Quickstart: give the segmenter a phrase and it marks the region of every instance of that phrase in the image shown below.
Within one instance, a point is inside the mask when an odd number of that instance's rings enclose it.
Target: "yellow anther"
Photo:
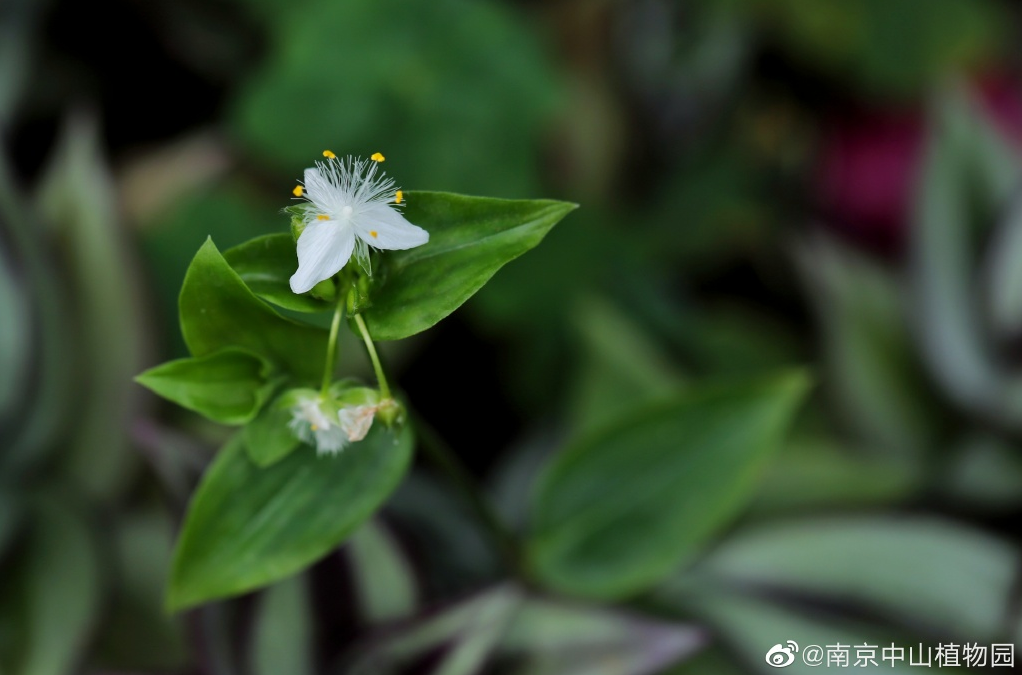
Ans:
[[[380,153],[376,151],[371,157],[372,160],[376,162],[381,162],[385,161],[385,157]]]
[[[324,214],[319,214],[318,216],[317,214],[317,219],[322,221],[325,220],[329,220],[329,216]]]
[[[378,232],[374,230],[372,231],[370,231],[370,236],[374,238],[377,238],[378,236]]]
[[[303,193],[303,186],[299,185],[294,188],[292,192],[294,196],[299,197],[301,197]]]
[[[311,429],[313,432],[318,431],[318,426],[314,424],[312,424],[311,427]]]
[[[397,204],[401,204],[404,200],[403,191],[398,190],[400,191],[397,191],[395,197],[395,201]]]
[[[335,153],[330,150],[324,150],[322,154],[323,154],[323,156],[329,159],[332,159],[336,157]]]

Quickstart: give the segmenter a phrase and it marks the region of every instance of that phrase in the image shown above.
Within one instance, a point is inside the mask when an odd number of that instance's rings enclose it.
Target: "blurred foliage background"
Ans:
[[[1020,8],[1006,0],[251,0],[6,0],[0,11],[0,673],[26,675],[93,673],[305,674],[371,672],[607,674],[773,672],[762,657],[773,643],[1008,641],[1022,639],[1022,530],[1022,90]],[[208,234],[222,249],[288,226],[280,211],[301,171],[324,148],[361,154],[383,151],[402,187],[506,197],[554,197],[582,204],[538,249],[502,270],[467,306],[427,335],[382,348],[409,400],[487,487],[507,521],[526,531],[533,480],[544,460],[603,423],[692,385],[808,365],[816,384],[784,448],[733,501],[749,504],[658,589],[624,603],[592,605],[498,584],[502,563],[448,486],[428,465],[418,466],[378,519],[307,573],[260,593],[172,617],[161,604],[173,537],[191,488],[226,432],[188,412],[158,403],[130,378],[149,365],[184,354],[175,303],[187,263]]]

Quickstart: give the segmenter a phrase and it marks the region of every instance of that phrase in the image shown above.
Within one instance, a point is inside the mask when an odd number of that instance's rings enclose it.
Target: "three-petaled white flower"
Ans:
[[[292,418],[289,422],[289,427],[298,439],[315,447],[319,454],[335,454],[341,451],[347,444],[363,440],[370,429],[379,406],[375,404],[347,405],[338,409],[336,404],[320,395],[307,394],[301,393],[290,408]]]
[[[354,254],[363,266],[368,269],[369,248],[397,250],[412,248],[429,242],[429,234],[423,229],[408,222],[399,211],[404,197],[393,181],[377,168],[383,157],[377,153],[369,161],[349,156],[341,159],[326,150],[326,160],[305,171],[303,185],[295,188],[294,194],[307,200],[303,215],[305,226],[297,242],[298,270],[290,279],[291,290],[297,294],[304,293],[339,272]]]
[[[290,410],[292,417],[288,426],[298,439],[315,447],[320,454],[336,454],[347,444],[347,435],[338,423],[336,409],[326,403],[320,395],[303,395],[298,398]]]

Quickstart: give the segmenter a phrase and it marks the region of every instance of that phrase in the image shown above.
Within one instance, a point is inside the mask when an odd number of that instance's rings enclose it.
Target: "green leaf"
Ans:
[[[899,618],[906,626],[927,625],[957,637],[987,640],[999,638],[1021,556],[1014,546],[980,532],[940,520],[919,518],[889,519],[859,517],[788,523],[762,528],[733,537],[699,563],[693,574],[699,579],[722,580],[736,588],[788,589],[804,597],[810,595]]]
[[[269,45],[263,61],[249,74],[230,113],[231,128],[260,159],[297,177],[326,148],[367,156],[380,149],[387,157],[386,169],[403,186],[510,197],[529,195],[540,185],[541,149],[560,91],[550,53],[524,11],[503,3],[468,0],[360,0],[305,0],[285,7],[277,3],[264,31]],[[270,5],[266,0],[246,0],[245,4]],[[337,40],[338,26],[344,26],[345,39]],[[290,196],[290,184],[280,194],[282,201]],[[387,147],[366,146],[380,141]]]
[[[962,71],[996,57],[996,46],[1005,34],[1006,17],[1001,4],[984,0],[934,0],[924,3],[913,0],[847,0],[835,3],[805,3],[798,0],[740,0],[739,5],[750,5],[764,24],[775,33],[778,46],[815,70],[847,80],[870,96],[913,95],[949,73]]]
[[[226,347],[241,347],[265,357],[300,380],[314,382],[322,375],[327,342],[324,331],[283,318],[255,296],[238,275],[227,263],[211,240],[207,239],[194,258],[186,274],[179,301],[181,327],[186,344],[194,357],[205,356]]]
[[[270,467],[261,469],[250,461],[244,449],[243,434],[238,434],[223,448],[203,478],[191,502],[175,552],[167,603],[171,609],[180,610],[214,599],[240,594],[276,581],[301,570],[339,545],[383,503],[404,475],[411,457],[414,436],[407,425],[398,435],[376,424],[365,440],[351,445],[336,456],[319,456],[307,446]]]
[[[1018,426],[1022,417],[1022,382],[1001,364],[1001,355],[994,352],[979,308],[1002,303],[1000,299],[981,296],[979,267],[982,243],[988,236],[996,214],[1004,211],[1020,179],[1022,164],[1005,150],[1012,145],[979,109],[959,91],[944,92],[934,109],[933,134],[929,140],[911,229],[912,238],[911,273],[913,311],[921,352],[938,382],[957,404],[986,418],[996,417],[1000,423]]]
[[[190,655],[186,640],[183,617],[170,616],[163,609],[163,599],[176,526],[169,513],[158,500],[151,504],[135,505],[129,513],[109,524],[109,563],[116,572],[112,577],[118,602],[113,603],[104,617],[103,632],[93,650],[104,672],[180,672],[188,667]]]
[[[275,385],[267,381],[271,366],[266,360],[246,350],[227,348],[203,357],[181,359],[162,364],[139,375],[136,381],[163,397],[219,423],[231,425],[245,424],[255,417],[272,393]]]
[[[533,509],[533,531],[528,553],[532,567],[540,579],[557,590],[602,599],[618,599],[636,593],[665,576],[740,510],[752,494],[757,476],[777,446],[807,388],[809,379],[799,371],[741,385],[701,387],[672,400],[658,403],[567,449],[554,459],[539,482]]]
[[[256,614],[253,632],[252,671],[257,675],[310,675],[316,671],[313,662],[313,610],[304,576],[295,576],[269,588],[262,597]]]
[[[995,339],[1008,340],[1022,333],[1022,265],[1017,264],[1022,258],[1022,200],[1015,199],[993,237],[987,251],[983,272],[990,325]]]
[[[288,425],[291,419],[291,414],[287,407],[279,405],[279,398],[262,409],[262,410],[244,429],[244,444],[250,460],[260,467],[267,467],[281,460],[299,447],[300,442]]]
[[[346,549],[351,565],[356,593],[359,599],[363,616],[371,623],[387,622],[410,617],[415,611],[418,604],[418,593],[413,568],[394,539],[383,526],[374,521],[369,521],[353,535]]]
[[[822,509],[875,507],[904,501],[916,495],[922,484],[922,471],[917,462],[899,460],[895,457],[876,457],[840,443],[830,436],[820,437],[814,435],[790,439],[765,473],[752,506],[757,516],[775,515],[779,512],[818,512]]]
[[[523,666],[510,671],[516,675],[639,675],[645,673],[658,673],[699,649],[706,640],[701,629],[675,622],[661,622],[619,611],[529,597],[522,605],[501,643],[500,652]]]
[[[838,243],[821,238],[804,244],[799,250],[798,261],[803,280],[823,334],[823,348],[829,388],[846,422],[858,435],[858,440],[888,456],[918,457],[932,448],[946,432],[940,410],[908,325],[908,304],[897,278],[879,264],[842,247]]]
[[[446,644],[447,648],[441,661],[430,672],[434,675],[463,675],[477,673],[508,628],[524,599],[520,589],[510,584],[504,584],[489,589],[469,599],[435,613],[423,620],[414,622],[361,650],[346,671],[352,675],[377,675],[396,672],[396,667]]]
[[[835,670],[842,670],[872,674],[888,673],[907,675],[920,670],[909,665],[909,646],[918,651],[918,642],[914,644],[900,635],[892,634],[891,630],[846,620],[836,620],[828,616],[807,615],[775,604],[734,594],[706,591],[695,591],[685,600],[682,614],[687,618],[694,614],[710,625],[725,644],[751,667],[740,672],[770,675],[778,673],[808,675]],[[840,668],[823,663],[821,667],[807,665],[802,658],[802,649],[813,645],[823,647],[824,659],[829,645],[848,645],[850,666],[856,662],[856,645],[877,645],[876,658],[877,666]],[[786,645],[788,640],[794,640],[801,648],[789,666],[780,668],[767,664],[764,656],[777,644]],[[905,662],[882,661],[882,648],[893,643],[905,649]]]
[[[263,235],[224,252],[224,258],[250,289],[261,298],[286,309],[302,312],[322,312],[333,310],[333,303],[307,294],[297,295],[290,289],[290,278],[297,269],[298,263],[294,239],[289,233]]]
[[[0,667],[11,672],[26,675],[62,675],[77,670],[76,665],[82,657],[99,610],[101,584],[98,551],[86,522],[81,518],[81,509],[56,501],[40,501],[35,514],[34,527],[20,565],[14,573],[8,586],[13,597],[5,592],[0,605]]]
[[[100,126],[91,116],[71,115],[40,186],[38,196],[39,208],[55,227],[55,239],[62,244],[61,266],[66,285],[62,291],[72,300],[77,320],[66,348],[74,354],[81,382],[74,400],[75,427],[67,441],[66,472],[95,499],[112,501],[126,488],[138,459],[125,432],[138,416],[139,399],[132,390],[131,377],[143,367],[143,319],[137,266],[119,218],[119,199],[113,173],[104,155]],[[65,374],[62,384],[68,387]]]
[[[378,340],[396,340],[426,330],[450,314],[482,287],[502,266],[539,244],[548,231],[577,205],[549,200],[506,200],[464,196],[445,193],[412,192],[408,194],[405,218],[429,231],[431,240],[425,245],[410,250],[385,252],[372,279],[370,294],[371,306],[363,313],[372,337]]]
[[[240,178],[206,181],[199,187],[182,195],[164,208],[158,208],[142,225],[141,246],[159,313],[170,324],[177,322],[181,282],[198,248],[209,236],[224,250],[241,244],[256,236],[282,232],[286,227],[286,218],[279,211],[280,201]],[[164,337],[173,357],[185,356],[189,353],[179,331],[174,330]]]
[[[581,303],[576,320],[585,358],[576,386],[573,415],[576,434],[588,432],[606,423],[608,419],[645,406],[653,401],[679,391],[682,387],[683,379],[662,348],[625,314],[610,304],[591,298]]]

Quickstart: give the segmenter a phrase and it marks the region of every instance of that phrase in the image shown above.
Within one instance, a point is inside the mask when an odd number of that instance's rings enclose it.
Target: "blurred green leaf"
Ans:
[[[273,392],[274,384],[268,381],[271,365],[263,358],[244,349],[226,348],[202,357],[177,360],[165,363],[146,371],[135,378],[141,384],[163,397],[219,423],[231,425],[245,424],[256,416]]]
[[[323,372],[327,335],[321,330],[283,318],[255,296],[223,258],[211,240],[207,240],[197,253],[185,277],[179,301],[182,333],[193,356],[202,357],[226,347],[241,347],[265,357],[275,364],[288,371],[300,381],[316,382]]]
[[[518,609],[518,598],[509,598],[504,602],[492,602],[481,608],[465,631],[446,653],[436,668],[431,671],[431,675],[472,675],[482,671],[505,633]]]
[[[420,571],[430,574],[426,584],[431,588],[441,588],[448,595],[468,593],[500,576],[503,564],[492,542],[492,536],[483,530],[474,514],[466,507],[464,499],[453,493],[448,484],[424,472],[412,472],[387,504],[388,511],[401,526],[401,532],[410,538],[413,548],[421,558]]]
[[[189,655],[185,640],[184,624],[180,617],[169,616],[164,610],[162,600],[171,558],[174,526],[168,513],[158,506],[140,505],[118,518],[113,527],[112,556],[109,560],[113,571],[108,575],[114,583],[114,598],[103,626],[103,632],[96,647],[97,660],[104,668],[121,671],[176,672],[187,666]]]
[[[315,671],[313,660],[314,635],[313,610],[304,576],[295,576],[267,589],[263,595],[255,616],[252,639],[252,670],[255,675],[312,675]]]
[[[1019,551],[1008,543],[972,529],[936,519],[859,517],[824,519],[767,526],[732,537],[702,560],[693,571],[696,579],[718,579],[739,588],[781,589],[818,597],[899,618],[911,626],[929,626],[960,638],[987,640],[1000,638],[1020,557]]]
[[[954,444],[954,453],[947,461],[940,490],[947,498],[969,506],[990,509],[1005,509],[1018,506],[1022,501],[1022,459],[1017,445],[988,431],[982,430],[972,432]]]
[[[142,367],[142,318],[132,255],[118,217],[115,186],[106,158],[102,155],[98,126],[94,119],[75,115],[69,119],[38,191],[39,209],[55,227],[63,253],[62,266],[68,276],[65,291],[74,301],[77,324],[73,352],[77,358],[83,385],[75,399],[75,428],[68,447],[67,470],[96,499],[111,499],[126,483],[136,456],[129,451],[126,431],[138,405],[129,379]]]
[[[375,520],[370,520],[351,537],[346,549],[351,564],[355,588],[364,617],[372,624],[387,622],[410,617],[418,606],[418,591],[414,573],[409,561],[388,531]]]
[[[13,253],[4,246],[0,248],[0,369],[5,375],[0,381],[0,425],[6,426],[7,417],[12,417],[21,400],[31,368],[32,334],[28,292],[16,271]],[[0,215],[5,220],[6,216]]]
[[[576,323],[581,338],[584,357],[576,389],[573,414],[575,434],[584,434],[607,423],[610,419],[640,408],[681,388],[682,377],[663,350],[623,313],[613,306],[591,297],[578,308]]]
[[[908,327],[908,309],[903,289],[892,274],[878,264],[841,247],[838,243],[821,238],[804,244],[798,251],[798,261],[805,289],[810,298],[820,327],[829,388],[845,421],[862,442],[884,454],[894,453],[906,457],[917,457],[932,450],[945,433],[940,403],[934,396]]]
[[[81,509],[44,497],[34,510],[31,533],[20,563],[0,601],[0,666],[15,675],[64,675],[77,669],[99,611],[101,585],[98,552],[87,522],[81,517]]]
[[[791,511],[813,512],[829,508],[876,506],[900,502],[917,495],[922,483],[923,466],[914,462],[898,461],[888,457],[880,458],[844,446],[831,437],[806,437],[789,441],[764,474],[753,508],[758,516]]]
[[[809,675],[836,669],[873,674],[892,673],[905,675],[919,670],[908,663],[908,647],[919,648],[887,630],[853,621],[834,620],[830,617],[804,614],[760,600],[728,593],[697,590],[686,596],[683,605],[687,616],[691,611],[710,624],[728,647],[734,650],[748,668],[741,671],[769,675],[779,672]],[[765,655],[777,644],[785,645],[788,640],[794,640],[802,649],[812,645],[821,646],[826,651],[831,645],[845,645],[849,650],[849,665],[843,668],[823,662],[822,667],[810,666],[803,662],[801,650],[788,667],[780,668],[766,664]],[[854,666],[857,645],[877,645],[876,658],[877,666]],[[905,661],[895,666],[891,662],[882,660],[882,646],[890,647],[892,642],[905,648]]]
[[[977,269],[981,244],[994,220],[993,214],[1005,208],[1011,191],[1020,184],[1022,163],[1006,155],[1007,141],[959,90],[940,94],[933,109],[933,131],[929,142],[914,215],[911,276],[917,331],[928,365],[952,398],[965,408],[1018,426],[1022,417],[1022,382],[1003,368],[989,346],[980,307]]]
[[[504,200],[439,193],[408,193],[405,218],[429,231],[431,240],[425,245],[405,251],[386,252],[374,274],[370,291],[370,306],[364,314],[371,335],[377,340],[395,340],[426,330],[458,308],[487,282],[502,266],[538,245],[549,230],[576,206],[568,203],[548,200]]]
[[[410,461],[413,442],[412,431],[406,426],[398,436],[376,424],[364,441],[352,444],[336,456],[319,456],[307,446],[270,467],[261,469],[249,461],[240,432],[224,447],[206,473],[192,499],[175,552],[167,600],[168,607],[177,610],[251,590],[298,572],[339,545],[386,500],[402,478]]]
[[[291,291],[289,281],[297,268],[297,256],[295,243],[292,235],[285,233],[258,237],[224,252],[224,258],[252,291],[261,298],[283,308],[301,312],[333,311],[334,303],[318,299],[309,294],[298,295]]]
[[[4,154],[0,152],[0,225],[5,243],[10,241],[12,254],[20,270],[22,286],[17,291],[25,300],[31,316],[25,327],[30,327],[29,340],[32,350],[29,369],[22,374],[32,382],[32,387],[22,387],[11,408],[0,410],[0,434],[5,440],[0,455],[5,475],[18,476],[44,461],[61,447],[55,442],[66,430],[71,419],[77,382],[74,350],[68,344],[72,336],[70,301],[59,284],[60,274],[50,257],[47,240],[36,235],[46,231],[45,223],[25,203],[12,176]],[[16,385],[18,368],[5,363],[3,373],[9,374]]]
[[[389,635],[357,654],[346,672],[352,675],[389,675],[398,672],[397,667],[436,648],[446,644],[450,645],[444,657],[430,673],[434,675],[465,675],[478,672],[496,644],[506,631],[509,623],[521,605],[523,599],[521,590],[508,584],[492,588]]]
[[[1019,263],[1022,258],[1022,201],[1015,200],[1005,219],[998,229],[989,248],[985,268],[990,322],[996,338],[1009,339],[1022,334],[1022,267]]]
[[[848,80],[871,93],[909,95],[920,92],[941,76],[983,63],[996,54],[998,44],[1005,35],[1006,17],[1000,4],[986,0],[846,0],[840,2],[805,3],[800,0],[729,0],[734,4],[754,9],[761,15],[765,25],[774,31],[781,45],[811,67]]]
[[[0,493],[0,560],[2,560],[5,550],[17,531],[22,521],[24,508],[21,502],[10,488],[4,488]]]
[[[382,151],[400,184],[415,189],[436,189],[519,198],[536,192],[540,143],[556,98],[552,67],[544,57],[536,34],[513,7],[487,0],[351,0],[341,3],[330,0],[305,0],[298,12],[292,7],[266,22],[272,45],[263,68],[254,73],[234,105],[232,118],[235,131],[258,154],[294,172],[295,176],[327,147],[340,154]]]
[[[265,406],[253,420],[245,426],[243,442],[250,460],[260,467],[267,467],[281,460],[299,447],[300,442],[288,425],[291,419],[290,409],[278,405],[278,399]]]
[[[599,607],[576,605],[536,598],[528,598],[517,613],[500,645],[500,653],[523,663],[509,671],[515,675],[652,675],[688,656],[701,647],[705,639],[701,630],[684,624],[661,622]]]
[[[701,675],[705,673],[711,673],[715,675],[748,675],[748,671],[738,665],[737,660],[732,654],[717,643],[689,658],[661,672],[660,675]]]
[[[533,509],[533,530],[528,552],[532,569],[543,582],[561,591],[603,599],[618,599],[640,591],[667,574],[737,513],[749,498],[764,464],[776,448],[808,386],[807,376],[799,371],[740,385],[700,387],[672,400],[655,404],[566,449],[551,462],[538,484]]]
[[[37,25],[44,5],[34,0],[15,0],[6,4],[4,20],[0,25],[0,133],[6,133],[17,110],[17,105],[23,94],[24,84],[30,71],[33,44]]]

